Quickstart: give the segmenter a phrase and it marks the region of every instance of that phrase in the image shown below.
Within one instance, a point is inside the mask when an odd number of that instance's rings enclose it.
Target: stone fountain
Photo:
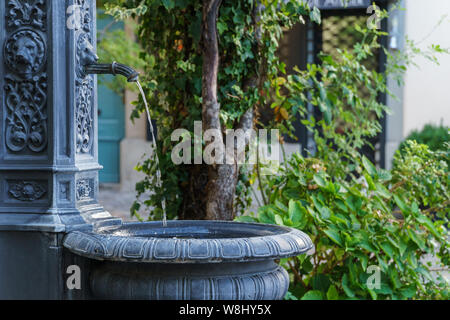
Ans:
[[[98,64],[95,53],[96,33],[95,23],[96,9],[94,0],[4,0],[0,5],[0,44],[3,48],[0,59],[0,299],[282,299],[288,288],[289,279],[285,270],[276,263],[280,258],[299,255],[313,247],[309,237],[297,230],[269,225],[211,221],[172,221],[164,228],[160,222],[138,223],[125,223],[106,212],[98,201],[98,171],[102,168],[98,163],[96,74],[107,73],[126,76],[129,81],[136,81],[138,75],[132,68],[116,63],[106,65]],[[67,285],[74,279],[75,286]]]

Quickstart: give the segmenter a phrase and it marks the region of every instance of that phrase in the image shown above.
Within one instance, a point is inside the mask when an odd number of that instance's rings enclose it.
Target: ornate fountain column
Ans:
[[[48,0],[5,0],[1,9],[2,24],[0,38],[3,50],[0,62],[1,121],[0,126],[0,226],[18,230],[33,229],[52,231],[67,231],[97,221],[111,218],[97,202],[99,169],[97,148],[97,104],[95,75],[82,75],[82,61],[95,61],[95,12],[95,0],[54,1]]]
[[[92,75],[84,76],[80,65],[95,61],[96,21],[95,0],[2,0],[0,5],[0,217],[0,297],[5,297],[7,292],[15,292],[21,297],[20,293],[26,289],[26,281],[33,281],[33,286],[44,286],[39,289],[31,289],[30,296],[43,298],[44,292],[51,297],[59,297],[61,289],[61,273],[58,269],[62,259],[61,240],[63,233],[76,229],[88,230],[96,226],[120,225],[121,220],[112,218],[98,203],[98,172],[101,168],[98,163],[96,78]],[[45,274],[26,278],[28,262]]]

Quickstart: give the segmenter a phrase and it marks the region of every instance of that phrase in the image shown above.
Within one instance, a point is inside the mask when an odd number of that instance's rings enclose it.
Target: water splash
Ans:
[[[138,87],[145,105],[146,112],[150,130],[152,137],[152,144],[155,156],[156,166],[157,164],[156,175],[156,186],[161,189],[162,187],[161,170],[160,172],[159,158],[157,153],[156,138],[155,140],[154,130],[149,109],[147,100],[143,89],[139,81],[136,82],[136,83]],[[166,201],[163,195],[162,199],[161,204],[163,212],[163,220],[162,222],[164,227],[168,226],[167,225],[167,224]]]

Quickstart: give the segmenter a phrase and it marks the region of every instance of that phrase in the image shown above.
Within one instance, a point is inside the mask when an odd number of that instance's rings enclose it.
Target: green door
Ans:
[[[120,143],[124,136],[125,129],[124,126],[124,107],[123,98],[119,95],[105,86],[99,84],[98,89],[98,112],[99,152],[99,162],[103,167],[99,174],[100,183],[120,183]],[[101,19],[97,19],[97,29],[101,30],[111,23],[112,18],[104,18],[103,14]],[[123,28],[123,23],[116,23],[107,30],[119,28]],[[104,76],[103,79],[108,80],[113,78],[113,76]]]

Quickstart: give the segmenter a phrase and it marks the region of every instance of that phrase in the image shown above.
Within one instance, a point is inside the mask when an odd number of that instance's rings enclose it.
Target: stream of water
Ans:
[[[150,130],[152,137],[152,142],[153,150],[157,167],[156,176],[156,186],[161,189],[162,187],[161,171],[160,169],[159,158],[157,152],[156,139],[154,134],[154,130],[149,109],[148,103],[145,94],[141,85],[139,81],[136,82],[136,83],[138,87],[145,105],[146,112]],[[163,212],[163,220],[162,222],[164,227],[168,226],[167,225],[167,224],[166,201],[164,197],[163,195],[161,204]]]

